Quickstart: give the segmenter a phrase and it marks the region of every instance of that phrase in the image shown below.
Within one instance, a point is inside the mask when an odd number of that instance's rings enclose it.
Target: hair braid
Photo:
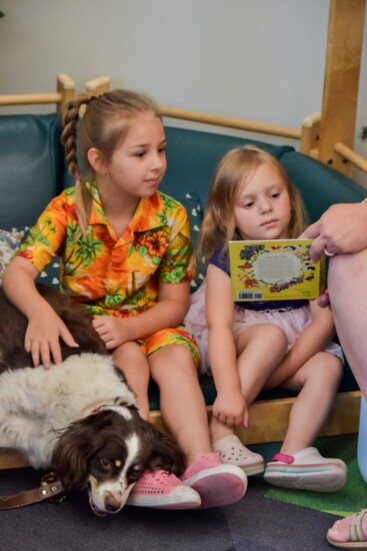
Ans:
[[[78,162],[77,147],[77,125],[79,121],[81,108],[83,106],[87,106],[91,99],[88,95],[81,95],[69,102],[64,110],[62,117],[64,128],[61,137],[61,142],[64,146],[67,165],[70,173],[76,180],[75,203],[76,201],[76,212],[78,219],[79,227],[76,233],[76,238],[85,233],[91,208],[91,202],[89,194],[85,191],[81,176]]]
[[[91,99],[86,95],[82,95],[77,98],[69,102],[64,111],[62,117],[64,128],[61,137],[61,142],[65,149],[66,161],[70,174],[74,176],[76,180],[80,180],[80,174],[77,155],[77,126],[80,116],[80,109],[83,104],[87,105]]]

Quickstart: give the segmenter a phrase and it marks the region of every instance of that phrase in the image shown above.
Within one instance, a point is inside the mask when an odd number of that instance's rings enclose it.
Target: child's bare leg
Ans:
[[[172,345],[160,349],[149,357],[151,376],[159,386],[161,410],[164,419],[168,427],[186,456],[189,464],[202,455],[211,451],[207,417],[204,398],[199,384],[197,370],[194,364],[191,353],[188,349],[178,345]]]
[[[241,389],[248,408],[249,407],[263,387],[267,379],[282,360],[287,350],[288,343],[286,335],[279,327],[269,324],[259,324],[243,331],[236,340],[236,346],[238,355],[238,366],[241,383]],[[264,471],[264,462],[262,456],[251,451],[244,446],[234,433],[234,428],[223,424],[213,417],[210,426],[214,450],[220,451],[224,462],[236,465],[242,468],[249,477]]]
[[[157,351],[149,357],[152,378],[156,381],[160,389],[161,410],[165,421],[168,427],[186,456],[188,466],[182,477],[184,484],[197,492],[201,499],[201,508],[216,507],[232,503],[239,500],[245,493],[247,486],[246,474],[234,465],[225,465],[217,454],[212,453],[205,404],[202,392],[199,385],[197,371],[190,351],[181,345],[172,344]]]
[[[239,353],[238,364],[242,391],[248,405],[249,406],[253,403],[271,374],[283,359],[287,351],[288,341],[286,336],[282,329],[275,325],[269,324],[258,324],[248,329],[239,335],[236,341],[237,352]]]
[[[128,383],[135,393],[141,416],[147,420],[149,416],[149,408],[148,389],[150,374],[148,361],[145,354],[138,344],[134,342],[128,342],[115,349],[113,353],[113,358],[117,366],[125,375]]]
[[[296,374],[283,385],[293,390],[301,390],[292,408],[286,437],[279,453],[267,464],[264,477],[269,483],[280,487],[325,492],[337,491],[346,483],[347,469],[345,464],[342,460],[335,458],[325,458],[321,456],[317,449],[311,446],[329,414],[341,377],[342,371],[341,362],[334,356],[326,352],[320,352],[303,365]]]
[[[241,389],[248,408],[251,405],[263,387],[270,375],[279,364],[286,353],[288,344],[286,336],[282,330],[275,325],[269,324],[258,324],[242,331],[236,339],[236,348],[238,356],[238,367],[241,384]],[[234,434],[234,427],[230,427],[222,423],[213,417],[209,428],[213,443],[226,435]]]
[[[340,360],[335,356],[326,352],[320,352],[314,356],[300,368],[298,372],[282,386],[295,391],[300,390],[291,411],[287,433],[281,449],[281,453],[290,454],[294,453],[310,446],[319,433],[329,414],[342,376],[342,368]]]

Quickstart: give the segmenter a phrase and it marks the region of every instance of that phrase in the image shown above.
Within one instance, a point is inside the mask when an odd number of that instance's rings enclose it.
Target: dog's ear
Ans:
[[[92,434],[85,425],[85,418],[72,424],[62,433],[53,449],[52,464],[58,473],[64,485],[71,488],[83,488],[86,484],[89,473],[89,464],[92,451]]]
[[[185,457],[179,448],[173,437],[162,432],[152,425],[150,431],[150,450],[147,468],[153,471],[158,469],[162,469],[179,476],[183,473],[186,463]]]

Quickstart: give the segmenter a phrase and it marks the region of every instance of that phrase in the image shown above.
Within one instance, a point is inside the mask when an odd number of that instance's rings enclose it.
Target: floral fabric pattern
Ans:
[[[57,256],[61,257],[60,278],[61,290],[83,304],[94,314],[104,314],[126,317],[140,313],[152,307],[157,301],[159,283],[178,283],[192,280],[195,275],[194,258],[187,212],[179,202],[158,191],[153,196],[140,199],[133,218],[121,237],[117,236],[106,218],[95,182],[86,182],[86,187],[92,196],[92,208],[85,237],[76,237],[78,226],[75,202],[75,187],[69,188],[52,200],[33,227],[17,254],[29,260],[40,273]]]

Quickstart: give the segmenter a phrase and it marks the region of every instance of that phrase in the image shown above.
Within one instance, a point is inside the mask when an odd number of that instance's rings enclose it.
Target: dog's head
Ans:
[[[146,469],[154,470],[161,469],[179,475],[183,472],[185,460],[182,453],[172,438],[141,418],[135,406],[120,405],[116,406],[104,406],[90,415],[71,424],[61,435],[54,448],[52,462],[59,474],[64,485],[71,488],[87,488],[91,507],[97,515],[119,512],[124,505],[134,484]]]

